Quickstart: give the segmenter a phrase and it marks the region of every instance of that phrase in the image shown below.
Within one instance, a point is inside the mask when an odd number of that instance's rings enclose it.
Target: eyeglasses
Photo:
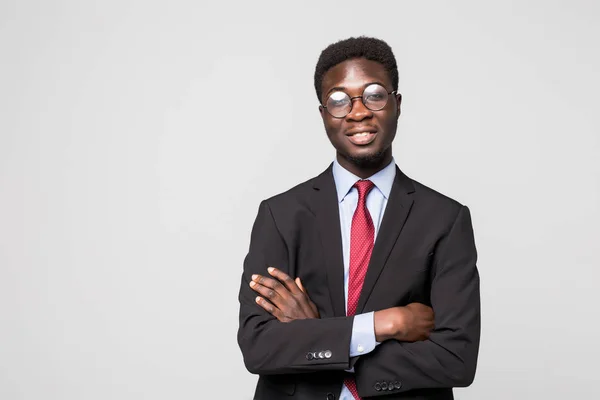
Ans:
[[[333,118],[344,118],[350,113],[353,107],[353,99],[360,98],[365,107],[372,111],[378,111],[383,109],[387,104],[390,94],[396,93],[396,91],[387,92],[387,90],[382,86],[378,84],[371,84],[364,89],[362,96],[351,97],[346,93],[342,91],[335,91],[330,94],[326,101],[326,105],[322,105]]]

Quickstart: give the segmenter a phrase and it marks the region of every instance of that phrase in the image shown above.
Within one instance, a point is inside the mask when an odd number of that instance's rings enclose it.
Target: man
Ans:
[[[384,41],[360,36],[335,43],[323,50],[316,67],[315,86],[326,133],[336,151],[336,159],[322,174],[283,193],[262,202],[252,231],[250,249],[245,259],[240,292],[240,320],[238,340],[248,371],[260,375],[255,394],[255,400],[299,399],[421,399],[453,399],[452,388],[471,385],[475,374],[480,332],[479,280],[472,226],[468,208],[407,177],[396,165],[392,157],[392,145],[400,112],[401,96],[398,92],[398,70],[392,50]]]

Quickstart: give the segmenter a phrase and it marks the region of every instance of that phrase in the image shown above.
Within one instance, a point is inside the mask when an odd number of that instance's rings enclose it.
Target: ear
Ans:
[[[319,105],[319,112],[322,118],[323,118],[325,117],[324,112],[325,114],[325,110],[323,106],[321,105]]]
[[[397,119],[400,117],[401,113],[401,107],[402,95],[399,93],[398,92],[395,96],[397,101],[396,102]]]

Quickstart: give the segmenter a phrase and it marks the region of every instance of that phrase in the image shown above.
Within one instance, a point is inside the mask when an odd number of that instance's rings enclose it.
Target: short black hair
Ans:
[[[350,59],[359,58],[364,58],[369,60],[378,62],[383,65],[389,76],[392,82],[393,90],[398,90],[398,71],[395,57],[391,48],[385,41],[371,37],[359,36],[361,37],[353,37],[331,44],[322,51],[317,63],[314,76],[314,83],[319,102],[321,102],[323,77],[328,70],[340,63]]]

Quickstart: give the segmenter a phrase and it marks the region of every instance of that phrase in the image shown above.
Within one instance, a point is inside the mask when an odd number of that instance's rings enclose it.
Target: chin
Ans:
[[[346,153],[345,158],[353,164],[359,167],[364,168],[375,167],[380,165],[384,161],[386,153],[385,149],[380,149],[382,150],[373,151],[366,153],[358,154]]]

